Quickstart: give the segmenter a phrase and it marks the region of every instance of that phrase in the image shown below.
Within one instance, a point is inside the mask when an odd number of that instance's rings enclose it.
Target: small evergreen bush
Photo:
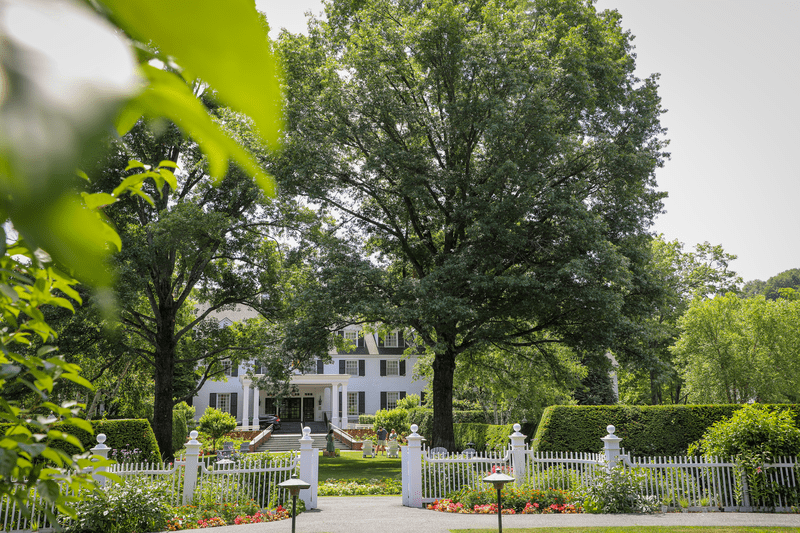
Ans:
[[[216,450],[216,441],[228,433],[234,430],[237,426],[236,419],[228,413],[225,413],[215,408],[208,407],[199,421],[199,430],[209,435],[212,441],[212,448]]]

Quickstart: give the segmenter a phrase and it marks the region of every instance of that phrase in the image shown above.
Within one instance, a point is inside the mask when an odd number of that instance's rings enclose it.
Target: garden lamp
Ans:
[[[296,506],[297,497],[300,491],[301,490],[310,488],[310,483],[298,479],[296,475],[292,475],[291,478],[278,484],[277,486],[288,490],[292,497],[292,533],[295,533],[295,528]]]
[[[515,478],[502,473],[497,472],[483,478],[483,481],[487,483],[491,483],[497,491],[498,533],[502,533],[502,512],[501,491],[504,485],[515,480]]]

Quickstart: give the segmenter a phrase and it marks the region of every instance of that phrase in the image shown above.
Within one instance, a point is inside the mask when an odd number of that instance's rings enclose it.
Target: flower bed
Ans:
[[[460,502],[456,503],[449,499],[436,500],[433,504],[428,504],[427,508],[434,511],[467,514],[497,514],[497,503],[480,505],[476,505],[471,509]],[[537,503],[528,502],[522,511],[519,513],[513,508],[507,507],[502,508],[502,514],[572,514],[582,512],[581,507],[573,503],[565,504],[552,504],[546,507],[542,507]]]
[[[526,487],[507,486],[502,490],[503,514],[532,514],[573,513],[582,512],[581,506],[570,493],[556,489],[539,490]],[[497,513],[497,492],[491,489],[478,490],[469,488],[449,494],[449,498],[440,500],[428,505],[428,509],[444,512],[465,513],[478,513],[482,514]]]
[[[289,511],[280,506],[274,511],[263,512],[257,511],[251,515],[242,515],[236,516],[231,519],[226,519],[220,516],[207,516],[210,510],[199,510],[194,506],[186,506],[176,509],[176,516],[167,522],[168,530],[173,531],[208,528],[229,525],[249,524],[276,521],[286,519],[291,517]]]

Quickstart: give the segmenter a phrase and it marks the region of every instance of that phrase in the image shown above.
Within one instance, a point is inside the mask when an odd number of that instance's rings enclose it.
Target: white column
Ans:
[[[248,394],[249,388],[251,384],[251,380],[247,379],[243,379],[242,382],[243,388],[242,401],[243,407],[242,426],[249,426],[248,398]]]
[[[423,507],[422,482],[422,453],[421,444],[423,437],[417,433],[418,426],[414,423],[410,428],[412,432],[407,438],[408,444],[407,448],[409,457],[406,465],[408,469],[406,478],[408,482],[408,501],[407,506],[420,508]],[[407,488],[403,488],[404,494]]]
[[[511,442],[511,446],[513,474],[515,479],[515,485],[520,486],[524,483],[526,475],[525,447],[524,443],[526,436],[520,433],[521,425],[519,424],[513,424],[514,433],[509,436]]]
[[[346,382],[342,384],[342,421],[341,429],[348,429],[349,427],[348,410],[349,406],[348,397],[347,383]]]
[[[615,467],[619,459],[620,451],[619,441],[623,440],[614,434],[616,428],[612,425],[610,425],[606,428],[609,434],[600,439],[604,441],[604,451],[608,472]]]
[[[253,412],[254,424],[257,428],[259,424],[259,420],[258,418],[260,414],[260,391],[258,387],[253,387]]]
[[[338,405],[338,401],[339,383],[332,383],[331,390],[332,401],[331,402],[332,407],[331,422],[334,426],[340,427],[340,423],[338,415],[339,408]]]
[[[318,474],[319,451],[312,448],[313,440],[310,436],[311,429],[308,427],[303,428],[303,436],[300,440],[300,468],[299,479],[310,484],[310,488],[301,490],[299,496],[304,502],[307,509],[315,509],[317,504]]]
[[[190,434],[190,439],[186,445],[186,451],[184,473],[183,504],[188,505],[192,500],[198,476],[198,466],[201,443],[196,440],[199,434],[195,429]]]
[[[110,448],[104,444],[106,440],[106,435],[102,433],[99,433],[96,438],[98,444],[95,447],[91,448],[91,452],[95,455],[100,456],[103,460],[107,459]],[[104,475],[98,474],[100,472],[107,472],[107,467],[104,461],[93,460],[92,462],[101,464],[101,466],[95,466],[93,470],[93,479],[100,487],[104,487],[107,479]]]

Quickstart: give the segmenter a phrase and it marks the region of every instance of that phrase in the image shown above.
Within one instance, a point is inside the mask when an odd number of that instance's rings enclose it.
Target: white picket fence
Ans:
[[[289,479],[294,474],[311,485],[309,489],[301,490],[299,496],[304,502],[307,509],[314,509],[317,505],[319,451],[312,448],[313,440],[310,436],[310,428],[304,428],[299,451],[262,460],[249,460],[246,455],[239,461],[225,460],[219,461],[210,468],[199,458],[201,444],[197,440],[198,432],[192,431],[187,445],[185,459],[169,463],[128,463],[96,468],[93,472],[94,479],[101,487],[111,482],[103,473],[113,473],[124,480],[129,479],[160,481],[170,494],[172,505],[190,504],[196,493],[208,496],[219,502],[228,502],[254,500],[262,507],[272,507],[274,502],[290,500],[288,493],[278,487],[279,483]],[[3,527],[2,531],[12,533],[33,531],[34,527],[42,533],[55,530],[44,512],[45,507],[53,511],[39,495],[31,494],[30,505],[35,511],[30,518],[23,517],[21,509],[6,499],[0,500],[0,523]],[[104,444],[106,436],[101,434],[97,437],[98,445],[90,451],[106,458],[111,449]]]
[[[513,476],[516,485],[526,485],[536,489],[578,490],[593,484],[619,463],[641,474],[640,490],[642,495],[652,497],[670,507],[677,508],[686,507],[748,512],[765,509],[787,511],[800,504],[796,458],[781,458],[770,464],[763,465],[769,480],[784,491],[770,501],[752,498],[745,477],[738,471],[734,462],[700,457],[631,457],[619,447],[620,438],[615,435],[613,426],[607,426],[608,434],[604,438],[604,453],[534,452],[524,444],[525,436],[521,434],[519,424],[515,424],[510,447],[502,452],[438,454],[422,446],[422,436],[416,434],[418,427],[414,426],[402,453],[403,505],[419,507],[466,487],[489,488],[481,479],[498,470]]]

